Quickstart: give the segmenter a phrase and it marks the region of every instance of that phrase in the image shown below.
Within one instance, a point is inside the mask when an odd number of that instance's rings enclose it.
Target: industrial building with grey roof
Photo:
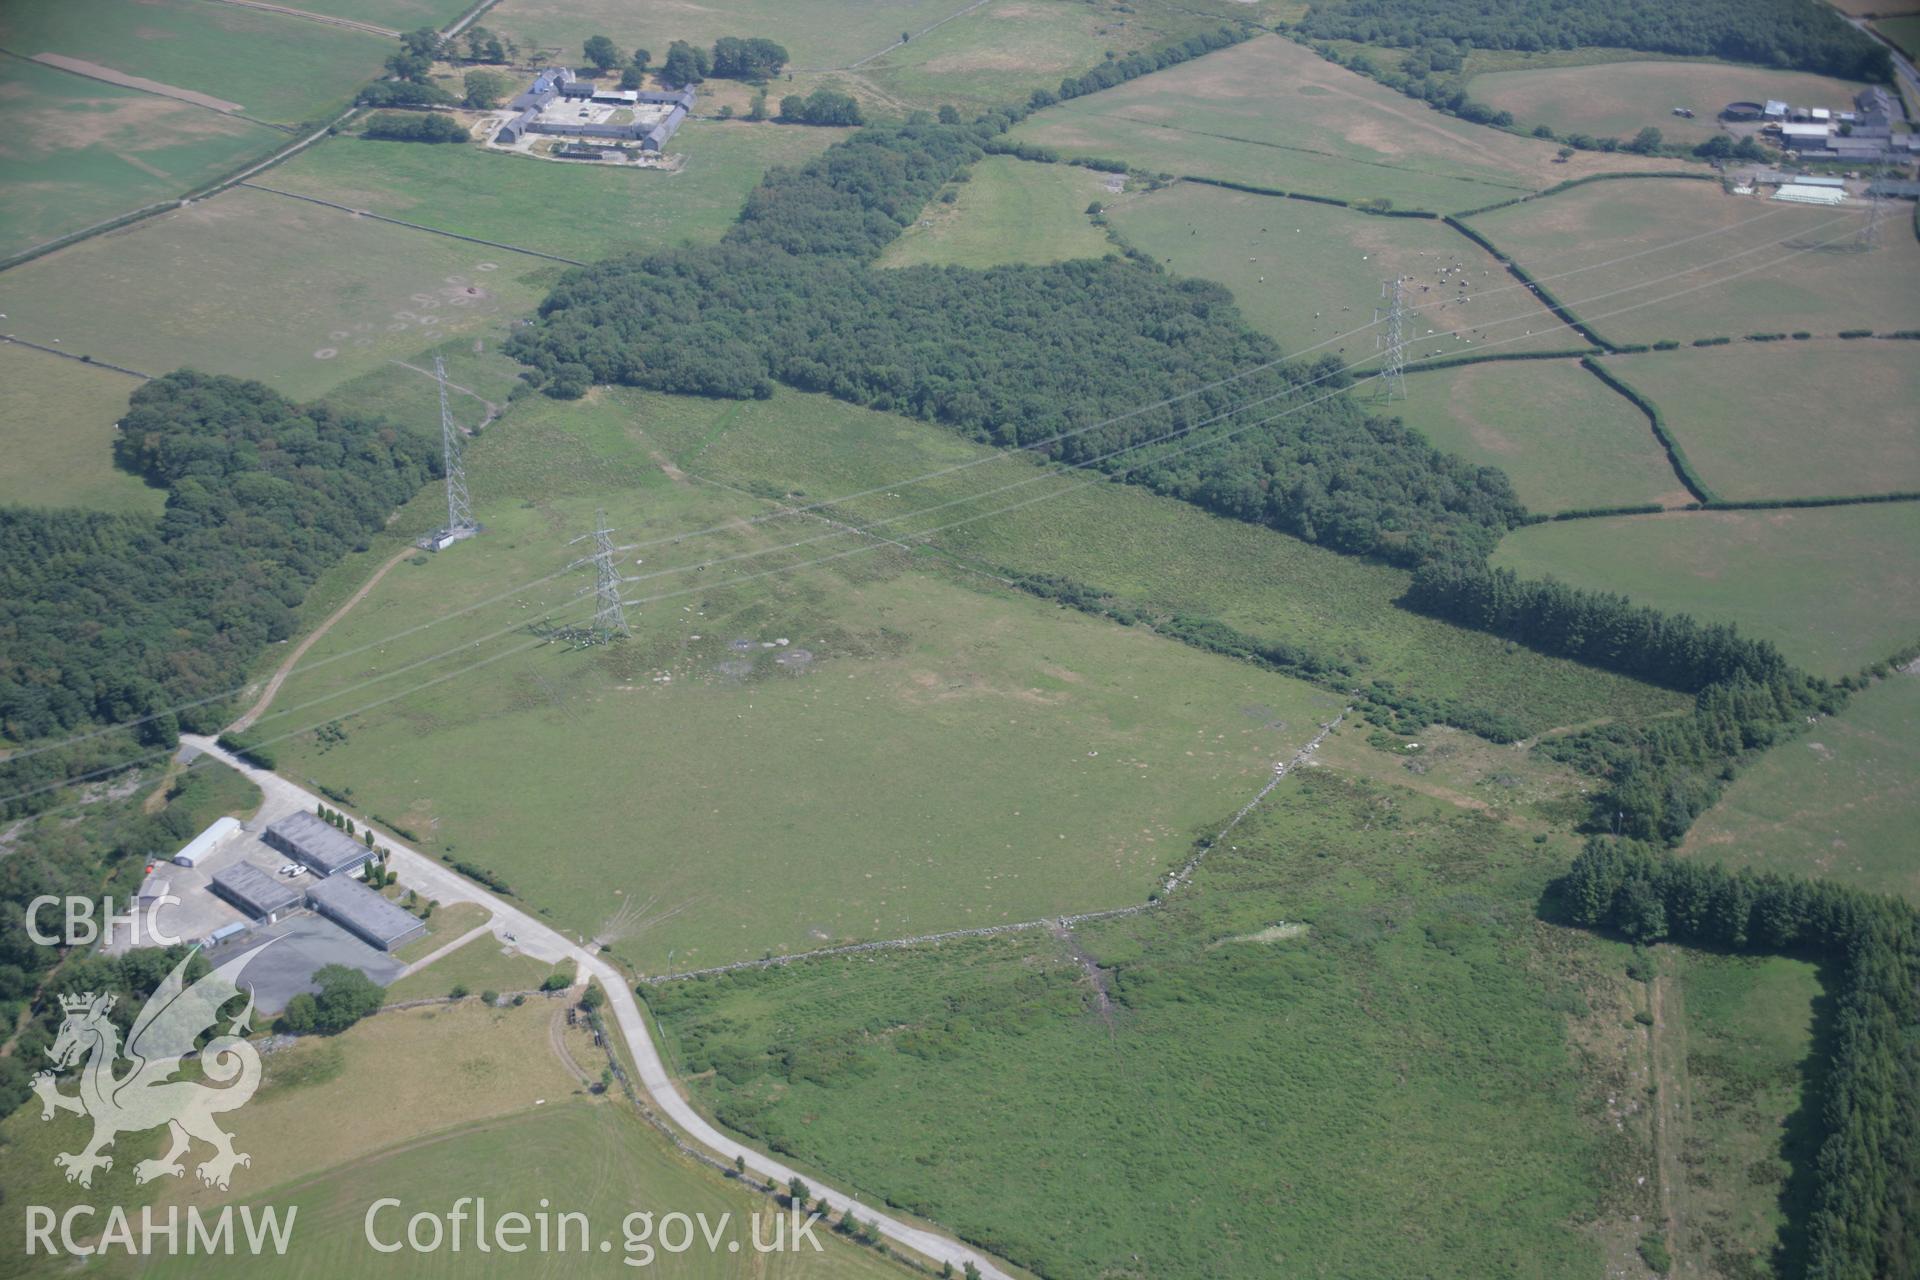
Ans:
[[[317,881],[307,888],[307,902],[315,911],[377,948],[388,951],[426,933],[424,922],[359,881],[347,876]]]
[[[300,811],[272,823],[260,836],[267,845],[305,865],[318,876],[327,877],[355,871],[374,856],[374,850],[312,813]]]
[[[301,892],[285,879],[277,877],[249,863],[242,862],[215,873],[210,881],[212,889],[251,918],[264,919],[299,905],[302,898]]]

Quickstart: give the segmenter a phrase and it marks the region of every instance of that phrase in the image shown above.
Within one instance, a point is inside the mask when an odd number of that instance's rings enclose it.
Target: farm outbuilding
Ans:
[[[276,821],[260,837],[270,847],[305,865],[316,875],[326,877],[355,872],[374,856],[374,850],[312,813],[301,811]]]
[[[290,883],[248,863],[241,863],[214,874],[211,884],[212,890],[253,919],[269,919],[300,904],[302,894]]]
[[[1831,187],[1813,186],[1793,182],[1778,188],[1773,199],[1792,203],[1833,206],[1841,204],[1845,199],[1844,190]]]
[[[307,901],[314,910],[378,949],[390,950],[426,933],[424,922],[358,881],[346,876],[316,882],[307,889]]]
[[[212,823],[172,857],[171,862],[183,867],[194,867],[219,848],[242,829],[238,820],[230,816],[223,816]]]

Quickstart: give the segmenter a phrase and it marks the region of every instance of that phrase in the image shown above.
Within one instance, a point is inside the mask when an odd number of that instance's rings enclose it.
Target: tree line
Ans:
[[[169,492],[164,514],[154,517],[12,507],[0,508],[0,735],[15,743],[152,716],[128,732],[0,765],[0,788],[9,793],[54,781],[145,747],[171,746],[179,729],[213,730],[221,719],[223,691],[235,685],[264,646],[293,634],[297,608],[314,580],[347,552],[360,549],[434,472],[435,456],[424,440],[381,421],[293,403],[258,382],[179,371],[135,390],[115,447],[118,464]],[[29,812],[52,798],[44,795],[6,802],[6,814]],[[167,707],[202,698],[215,701],[170,713]]]
[[[1616,931],[1639,942],[1667,940],[1748,953],[1786,952],[1820,959],[1838,970],[1836,1031],[1822,1089],[1821,1122],[1824,1135],[1816,1157],[1807,1272],[1809,1280],[1883,1280],[1920,1275],[1920,982],[1920,916],[1906,902],[1822,881],[1704,866],[1639,842],[1592,840],[1559,885],[1561,901],[1577,924]]]
[[[1705,56],[1876,82],[1888,80],[1892,66],[1885,48],[1847,23],[1833,7],[1804,0],[1691,0],[1681,5],[1662,0],[1601,0],[1580,4],[1544,4],[1537,0],[1327,0],[1313,5],[1296,29],[1302,38],[1319,41],[1339,40],[1414,50],[1412,70],[1457,70],[1460,59],[1476,48],[1527,52],[1594,47],[1619,48],[1687,56]]]

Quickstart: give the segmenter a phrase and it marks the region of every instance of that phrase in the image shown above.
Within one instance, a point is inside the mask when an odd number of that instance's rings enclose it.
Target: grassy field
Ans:
[[[847,130],[693,121],[678,132],[669,149],[687,155],[684,169],[670,173],[540,161],[488,151],[479,146],[431,146],[341,136],[310,149],[259,179],[267,186],[326,199],[425,225],[589,262],[613,254],[716,241],[734,221],[747,194],[769,166],[800,164],[847,134]]]
[[[1568,662],[1554,660],[1396,608],[1409,578],[1404,572],[1323,550],[1272,530],[1207,514],[1186,503],[1083,477],[1038,482],[1022,459],[987,460],[991,452],[932,426],[831,401],[780,393],[772,402],[719,406],[703,401],[648,396],[634,402],[647,431],[686,470],[768,494],[797,493],[813,501],[873,489],[878,491],[834,509],[842,519],[891,521],[879,529],[893,536],[939,528],[933,544],[972,563],[1071,577],[1152,612],[1211,615],[1262,638],[1283,641],[1353,662],[1360,678],[1385,678],[1410,693],[1496,709],[1537,731],[1611,715],[1643,715],[1679,705],[1673,695]],[[892,488],[891,482],[965,464],[967,468],[912,487]]]
[[[595,34],[608,34],[624,53],[641,46],[650,50],[657,65],[674,39],[710,47],[718,36],[758,36],[776,40],[789,50],[794,70],[840,67],[870,55],[897,41],[902,30],[919,30],[966,7],[968,0],[894,0],[884,5],[851,3],[847,0],[729,0],[699,5],[684,0],[637,7],[620,0],[509,0],[482,20],[486,26],[518,40],[523,47],[557,50],[566,57],[578,57],[583,40]]]
[[[443,27],[473,6],[465,0],[302,0],[296,7],[311,12],[363,21],[401,31],[408,31],[423,26]]]
[[[1464,353],[1490,342],[1503,351],[1579,348],[1586,343],[1563,327],[1527,291],[1514,285],[1490,254],[1438,221],[1384,218],[1328,206],[1185,183],[1114,203],[1108,214],[1125,239],[1179,275],[1207,278],[1228,286],[1249,322],[1292,352],[1333,352],[1370,370],[1377,345],[1371,328],[1385,280],[1404,275],[1411,308],[1409,360]]]
[[[1697,470],[1720,496],[1735,499],[1845,495],[1920,490],[1920,362],[1899,343],[1811,342],[1759,344],[1618,358],[1608,362],[1629,383],[1653,399]]]
[[[1833,879],[1865,890],[1896,893],[1920,902],[1920,870],[1911,854],[1912,833],[1920,823],[1920,787],[1912,764],[1920,739],[1920,676],[1900,674],[1858,693],[1843,711],[1762,758],[1731,785],[1720,802],[1695,823],[1683,848],[1688,855],[1745,867]]]
[[[1662,948],[1662,1001],[1656,1032],[1670,1148],[1662,1162],[1678,1230],[1670,1245],[1680,1266],[1671,1274],[1729,1280],[1802,1274],[1814,1160],[1821,1134],[1819,1078],[1808,1071],[1832,1050],[1819,1048],[1827,1004],[1818,967],[1789,957],[1729,956]]]
[[[298,1251],[276,1273],[299,1279],[340,1276],[449,1277],[609,1277],[639,1273],[702,1280],[899,1280],[913,1273],[816,1227],[824,1250],[759,1254],[752,1249],[749,1217],[777,1212],[773,1203],[674,1153],[659,1135],[622,1104],[556,1100],[536,1112],[491,1121],[368,1155],[338,1169],[259,1198],[267,1204],[298,1206]],[[587,1250],[479,1254],[473,1248],[471,1223],[463,1252],[377,1254],[367,1243],[364,1218],[377,1195],[398,1197],[405,1208],[380,1214],[375,1225],[383,1241],[403,1238],[408,1215],[425,1210],[443,1214],[459,1194],[484,1198],[489,1215],[577,1212],[588,1217]],[[625,1252],[626,1218],[633,1212],[704,1214],[710,1228],[726,1232],[712,1253],[696,1231],[693,1249],[674,1255],[653,1242],[653,1253]],[[248,1276],[259,1273],[259,1261],[243,1256],[165,1260],[140,1273],[155,1277]],[[771,1221],[761,1222],[760,1239],[772,1240]],[[611,1243],[611,1253],[597,1253],[602,1240]]]
[[[1400,207],[1449,211],[1481,206],[1574,177],[1628,167],[1673,167],[1676,163],[1582,152],[1566,165],[1554,164],[1554,145],[1475,126],[1440,115],[1384,86],[1320,59],[1309,50],[1275,36],[1262,36],[1244,44],[1039,113],[1014,131],[1013,137],[1077,154],[1120,157],[1147,169],[1238,180],[1287,190],[1352,199],[1385,199]]]
[[[563,266],[365,219],[282,197],[241,189],[33,261],[0,276],[0,306],[15,334],[156,374],[183,366],[259,379],[292,396],[307,397],[448,339],[492,339],[510,318],[529,312]]]
[[[1085,211],[1090,203],[1111,199],[1102,175],[1080,167],[1032,163],[991,155],[972,167],[969,180],[957,185],[955,203],[930,202],[917,221],[888,246],[878,262],[882,266],[942,265],[982,268],[1013,263],[1051,263],[1073,258],[1099,257],[1115,249],[1101,229],[1093,225]]]
[[[1836,677],[1883,658],[1920,637],[1920,567],[1912,552],[1920,533],[1920,505],[1904,503],[1797,510],[1745,511],[1638,516],[1537,525],[1509,534],[1493,559],[1530,577],[1551,575],[1578,587],[1624,592],[1640,603],[1710,621],[1736,623],[1745,634],[1775,642],[1788,657],[1819,674]]]
[[[359,86],[379,75],[391,42],[367,33],[231,5],[211,6],[191,0],[142,0],[136,11],[115,0],[29,0],[0,11],[0,45],[20,55],[59,54],[237,104],[248,116],[276,124],[316,121],[345,107]]]
[[[0,1121],[0,1149],[7,1151],[8,1197],[61,1208],[77,1202],[135,1204],[146,1202],[210,1205],[226,1199],[258,1196],[267,1187],[294,1185],[314,1174],[463,1123],[530,1111],[540,1097],[557,1103],[581,1087],[551,1050],[552,1006],[542,1000],[517,1009],[483,1010],[476,1002],[454,1007],[387,1012],[363,1021],[339,1036],[305,1038],[263,1056],[262,1084],[250,1102],[225,1120],[239,1150],[251,1155],[252,1163],[236,1172],[230,1194],[203,1187],[193,1175],[136,1186],[132,1176],[136,1160],[163,1149],[164,1133],[128,1134],[116,1144],[114,1168],[97,1176],[91,1191],[66,1184],[51,1159],[55,1151],[78,1149],[89,1129],[84,1119],[67,1116],[43,1123],[36,1103]],[[21,1261],[19,1215],[7,1215],[0,1238],[9,1263]]]
[[[1024,102],[1035,88],[1056,89],[1063,78],[1089,70],[1110,52],[1117,56],[1182,38],[1199,29],[1217,27],[1221,21],[1177,4],[1120,0],[990,0],[987,4],[829,80],[836,81],[871,105],[901,109],[951,103],[967,111]],[[955,14],[969,7],[971,0],[953,0],[946,10]]]
[[[1580,274],[1550,288],[1614,342],[1645,342],[1803,330],[1825,335],[1852,328],[1896,329],[1920,326],[1920,293],[1907,286],[1920,269],[1920,242],[1900,228],[1882,236],[1880,248],[1863,252],[1852,248],[1860,210],[1812,208],[1726,195],[1712,183],[1651,180],[1598,183],[1473,218],[1471,225],[1537,277],[1580,270]]]
[[[347,711],[441,673],[435,664],[360,690],[363,679],[553,611],[577,620],[574,574],[436,629],[292,677],[261,731],[272,735],[340,713],[348,740],[323,752],[308,739],[280,745],[282,767],[353,791],[356,802],[417,832],[429,847],[492,869],[567,930],[606,937],[622,958],[647,968],[704,963],[852,938],[881,937],[1142,900],[1161,870],[1178,861],[1196,825],[1233,806],[1340,705],[1334,695],[1138,631],[1073,614],[932,561],[922,569],[891,547],[789,575],[730,581],[869,544],[817,523],[790,521],[724,531],[677,549],[670,539],[761,512],[753,500],[668,479],[654,460],[630,409],[604,395],[582,406],[528,400],[469,449],[469,473],[486,537],[418,566],[402,566],[312,651],[316,660],[376,643],[404,628],[564,566],[566,546],[603,503],[649,575],[715,557],[740,557],[704,573],[672,573],[629,588],[638,605],[633,640],[589,655],[541,648],[361,715]],[[459,652],[461,666],[528,641],[520,632]],[[428,491],[399,528],[430,521],[439,495]],[[769,556],[766,549],[803,538],[811,544]]]
[[[104,510],[158,513],[164,504],[165,493],[114,467],[111,452],[116,423],[125,411],[129,394],[140,384],[126,375],[86,366],[9,343],[0,343],[0,382],[8,391],[0,400],[0,503],[51,506],[78,506]]]
[[[95,81],[59,69],[14,59],[0,60],[0,98],[13,124],[0,139],[0,181],[9,193],[5,213],[0,215],[0,256],[17,252],[156,202],[177,197],[285,141],[285,136],[265,126],[163,97]]]
[[[1613,1002],[1619,946],[1535,921],[1534,899],[1566,851],[1413,794],[1313,770],[1286,782],[1164,911],[1077,929],[798,965],[648,989],[671,1051],[701,1101],[724,1122],[954,1228],[1046,1276],[1287,1275],[1570,1276],[1602,1271],[1593,1224],[1646,1209],[1652,1198],[1633,1184],[1646,1159],[1604,1113],[1603,1062],[1586,1062],[1569,1044],[1570,1031]]]
[[[1572,360],[1566,361],[1484,364],[1412,374],[1406,379],[1408,398],[1385,408],[1421,431],[1435,445],[1480,464],[1499,467],[1513,479],[1517,493],[1531,510],[1542,512],[1654,502],[1679,506],[1690,500],[1640,411]]]
[[[238,1171],[230,1193],[203,1188],[191,1177],[133,1186],[131,1157],[159,1138],[128,1135],[116,1151],[123,1157],[86,1192],[61,1182],[51,1153],[75,1146],[86,1131],[78,1119],[43,1125],[36,1107],[21,1109],[0,1126],[9,1161],[8,1192],[58,1209],[80,1201],[209,1210],[225,1202],[297,1207],[296,1244],[279,1270],[290,1275],[551,1275],[559,1254],[476,1255],[471,1245],[459,1253],[380,1255],[367,1246],[362,1221],[376,1196],[397,1195],[409,1205],[396,1221],[421,1208],[445,1209],[459,1195],[485,1196],[494,1213],[537,1211],[544,1196],[554,1208],[589,1213],[598,1239],[622,1240],[622,1218],[634,1209],[732,1214],[742,1244],[738,1255],[700,1251],[657,1259],[661,1273],[694,1277],[877,1277],[903,1274],[869,1252],[828,1237],[824,1254],[758,1256],[747,1245],[746,1215],[770,1210],[771,1203],[688,1161],[621,1102],[594,1100],[556,1049],[594,1078],[606,1060],[583,1027],[567,1028],[554,1001],[534,1000],[519,1008],[484,1009],[475,1000],[451,1007],[381,1013],[335,1038],[306,1038],[266,1055],[263,1083],[252,1101],[227,1122],[253,1163]],[[186,1255],[135,1264],[118,1254],[94,1261],[108,1275],[207,1275],[258,1271],[258,1260]],[[27,1266],[9,1215],[5,1274],[54,1274],[57,1268]],[[570,1274],[631,1274],[614,1258],[566,1258]]]
[[[1466,89],[1473,99],[1511,112],[1523,127],[1545,124],[1562,134],[1584,132],[1593,136],[1629,139],[1642,127],[1657,127],[1669,143],[1695,144],[1722,132],[1716,117],[1729,102],[1779,99],[1802,105],[1851,110],[1860,83],[1807,73],[1702,62],[1625,61],[1586,66],[1497,72],[1473,77]],[[1671,114],[1674,107],[1688,107],[1697,114],[1691,120]]]
[[[1909,58],[1920,57],[1920,15],[1905,16],[1881,19],[1873,24],[1876,29],[1899,47]]]
[[[551,972],[554,966],[517,952],[511,952],[491,935],[474,939],[429,966],[394,982],[388,989],[389,1003],[446,996],[457,986],[463,986],[476,998],[485,991],[534,991]]]

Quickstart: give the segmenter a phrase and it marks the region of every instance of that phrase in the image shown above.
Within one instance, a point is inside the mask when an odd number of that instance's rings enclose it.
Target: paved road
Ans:
[[[437,860],[390,838],[391,865],[406,886],[443,903],[470,901],[486,906],[494,915],[486,928],[498,935],[513,933],[519,950],[550,963],[573,959],[583,976],[597,977],[608,996],[608,1003],[653,1106],[691,1140],[729,1163],[739,1157],[751,1171],[782,1186],[798,1175],[819,1195],[878,1225],[880,1232],[895,1244],[938,1263],[950,1262],[957,1272],[970,1262],[989,1280],[1013,1280],[994,1260],[947,1236],[905,1223],[725,1135],[694,1110],[673,1082],[648,1031],[631,987],[616,969],[579,942],[569,939],[526,911],[454,873]],[[322,798],[277,775],[244,762],[206,736],[182,735],[180,740],[236,770],[260,787],[266,799],[262,817],[298,810],[310,812]]]

